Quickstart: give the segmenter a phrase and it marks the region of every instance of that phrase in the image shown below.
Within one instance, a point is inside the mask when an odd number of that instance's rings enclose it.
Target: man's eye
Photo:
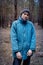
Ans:
[[[26,13],[23,14],[26,15]]]
[[[29,16],[28,13],[27,16]]]

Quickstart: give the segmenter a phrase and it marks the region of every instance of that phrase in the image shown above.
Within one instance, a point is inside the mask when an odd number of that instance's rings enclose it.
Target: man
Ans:
[[[19,20],[14,21],[11,28],[11,34],[10,32],[11,37],[12,49],[14,59],[13,64],[14,65],[20,65],[22,60],[23,60],[23,65],[30,65],[30,59],[33,54],[34,50],[35,52],[36,46],[36,35],[34,26],[32,22],[28,20],[30,16],[30,13],[28,9],[23,9],[25,10],[22,10],[20,15],[18,19]]]

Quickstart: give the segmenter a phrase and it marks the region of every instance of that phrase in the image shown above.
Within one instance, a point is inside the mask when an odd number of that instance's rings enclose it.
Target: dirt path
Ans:
[[[1,29],[0,36],[0,65],[12,65],[12,61],[11,63],[12,59],[11,56],[12,56],[11,52],[11,48],[10,37],[10,29]]]

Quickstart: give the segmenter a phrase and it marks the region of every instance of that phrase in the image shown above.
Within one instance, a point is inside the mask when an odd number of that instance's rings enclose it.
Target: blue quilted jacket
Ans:
[[[26,22],[21,19],[23,18],[19,18],[19,19],[13,22],[12,25],[10,34],[11,38],[12,50],[14,59],[16,56],[16,52],[19,52],[17,51],[21,52],[22,58],[23,60],[27,59],[27,53],[30,48],[33,52],[36,48],[36,37],[35,28],[32,22],[27,20]],[[24,22],[25,22],[25,23],[24,24]]]

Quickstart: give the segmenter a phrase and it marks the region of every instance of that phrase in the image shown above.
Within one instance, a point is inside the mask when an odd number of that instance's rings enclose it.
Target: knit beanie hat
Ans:
[[[27,12],[29,15],[30,13],[29,9],[23,9],[20,13],[21,16],[24,12]]]

